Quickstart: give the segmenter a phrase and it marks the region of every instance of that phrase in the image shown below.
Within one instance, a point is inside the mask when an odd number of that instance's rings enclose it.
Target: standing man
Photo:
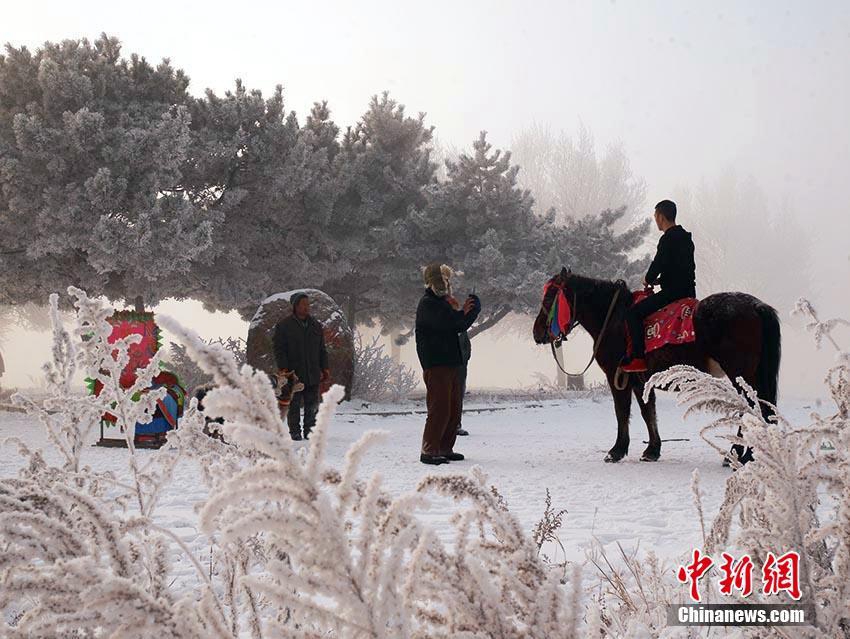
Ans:
[[[472,326],[480,311],[480,302],[476,296],[470,295],[464,303],[462,310],[454,310],[448,298],[450,290],[449,286],[452,270],[447,265],[431,264],[424,269],[424,277],[426,290],[417,308],[415,328],[417,354],[422,365],[426,391],[427,416],[423,435],[420,462],[427,464],[440,464],[464,459],[463,455],[453,451],[460,419],[461,405],[461,386],[460,369],[463,363],[458,335]]]
[[[644,286],[650,286],[660,282],[661,290],[632,305],[627,312],[627,319],[633,347],[631,359],[623,363],[622,370],[628,372],[642,372],[647,370],[645,358],[645,339],[643,322],[646,317],[678,299],[695,297],[695,273],[694,244],[690,233],[676,223],[677,209],[675,203],[669,200],[663,200],[656,205],[654,215],[657,227],[663,234],[659,241],[656,254],[644,280]]]
[[[293,314],[277,324],[273,338],[276,361],[279,371],[282,376],[294,371],[299,380],[304,386],[303,391],[292,396],[288,411],[287,418],[291,439],[298,441],[302,439],[300,418],[302,404],[304,409],[303,439],[307,439],[315,424],[319,403],[319,387],[329,378],[328,359],[322,325],[311,316],[309,297],[304,293],[300,292],[292,295],[290,301],[293,308]]]

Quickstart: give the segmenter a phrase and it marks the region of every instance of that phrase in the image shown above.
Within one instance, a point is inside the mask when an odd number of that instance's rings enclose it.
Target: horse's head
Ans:
[[[575,315],[571,305],[569,283],[571,271],[564,267],[560,272],[548,280],[545,286],[540,310],[533,325],[533,336],[536,344],[546,344],[560,338],[564,339],[575,324]]]
[[[280,404],[285,406],[289,404],[295,393],[303,391],[304,385],[298,378],[294,371],[290,371],[284,375],[278,374],[271,375],[271,379],[274,390]]]

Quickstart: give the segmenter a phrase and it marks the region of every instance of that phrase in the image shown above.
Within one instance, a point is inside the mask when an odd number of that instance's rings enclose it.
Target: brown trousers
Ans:
[[[439,455],[452,452],[461,418],[461,381],[459,375],[459,367],[445,366],[437,366],[422,371],[426,388],[427,417],[422,442],[422,453],[429,455]]]

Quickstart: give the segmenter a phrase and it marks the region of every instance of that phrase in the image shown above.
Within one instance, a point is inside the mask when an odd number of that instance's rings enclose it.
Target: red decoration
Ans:
[[[138,343],[130,345],[128,350],[129,362],[122,372],[120,380],[122,388],[128,388],[135,383],[137,369],[146,367],[159,348],[159,329],[156,323],[152,312],[140,313],[129,311],[115,312],[107,321],[114,327],[108,341],[111,345],[118,340],[133,335],[140,335],[142,339]],[[117,357],[117,350],[113,352],[113,357]]]
[[[692,342],[696,339],[693,320],[699,301],[694,298],[684,298],[673,302],[647,317],[644,322],[645,340],[645,348],[647,353],[668,345],[678,345]],[[640,291],[633,293],[634,304],[648,297],[648,293]],[[631,353],[631,340],[629,336],[628,343],[628,349]]]

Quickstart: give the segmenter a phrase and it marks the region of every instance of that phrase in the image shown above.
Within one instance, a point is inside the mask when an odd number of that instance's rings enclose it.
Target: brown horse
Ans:
[[[616,384],[617,369],[626,351],[626,311],[631,302],[632,295],[623,281],[611,282],[575,275],[565,268],[550,280],[533,328],[534,341],[541,345],[554,341],[547,320],[556,294],[562,289],[571,311],[571,322],[559,338],[564,339],[575,325],[581,325],[594,339],[595,360],[605,373],[613,396],[618,426],[617,440],[604,459],[607,463],[620,461],[628,453],[631,397],[634,393],[649,433],[649,443],[640,459],[644,461],[658,461],[662,443],[658,433],[654,392],[645,403],[643,397],[645,383],[652,374],[678,364],[689,365],[708,373],[728,376],[734,385],[739,377],[756,390],[760,399],[776,406],[777,382],[781,351],[780,325],[776,310],[750,295],[736,292],[717,293],[700,301],[694,316],[696,342],[662,347],[647,354],[648,372],[628,375],[625,384]],[[751,460],[751,452],[737,445],[732,448],[742,462]],[[761,409],[766,418],[774,413],[769,405],[762,404]]]

